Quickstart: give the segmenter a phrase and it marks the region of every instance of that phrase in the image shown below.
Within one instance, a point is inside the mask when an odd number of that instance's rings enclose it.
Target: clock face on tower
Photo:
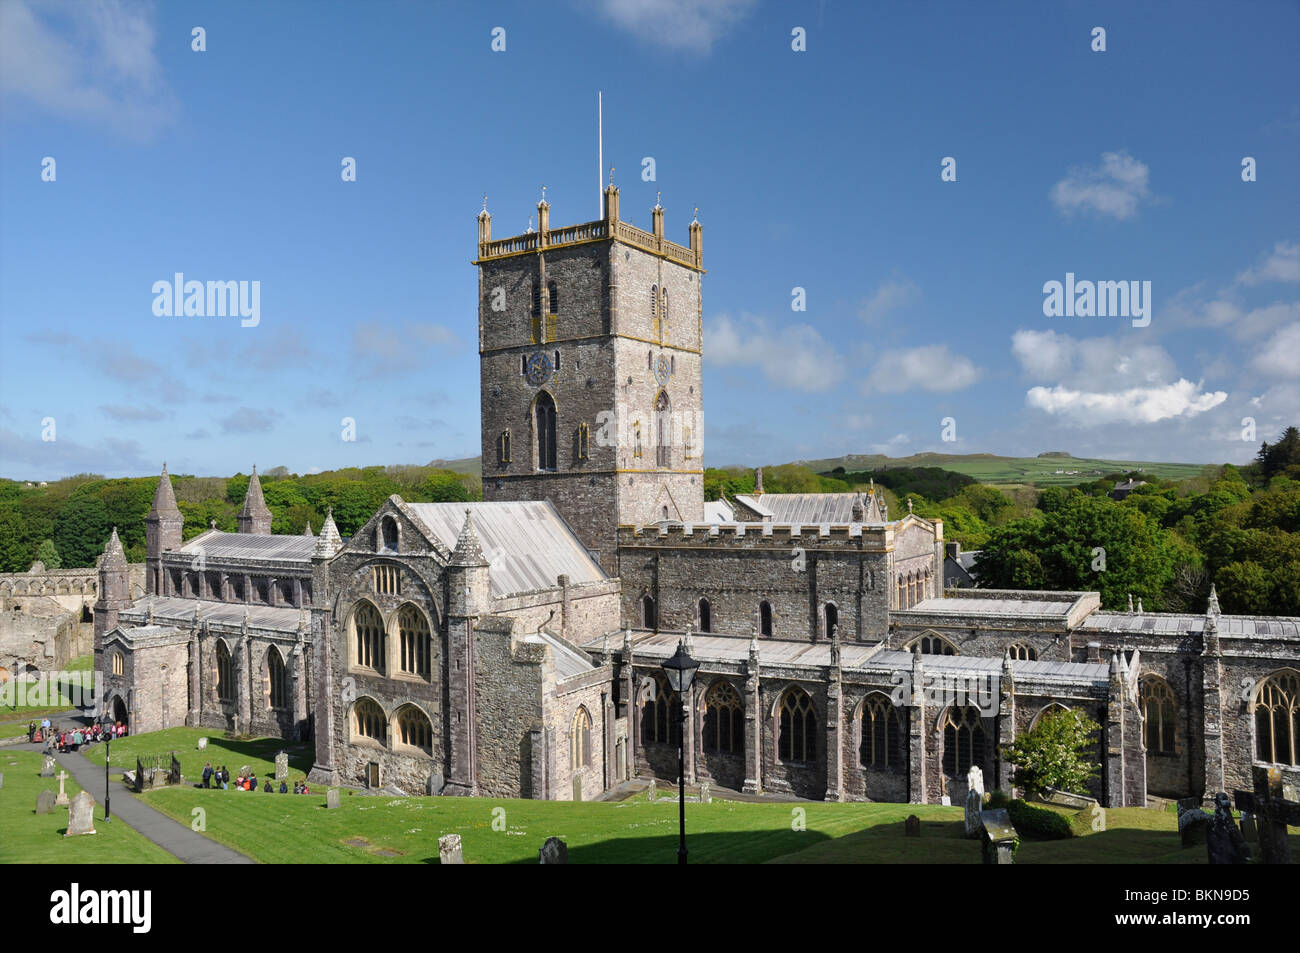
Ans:
[[[536,352],[529,357],[526,367],[526,379],[532,386],[539,386],[549,378],[552,372],[552,363],[550,357],[542,352]]]
[[[661,385],[665,384],[669,375],[669,364],[668,359],[661,354],[655,363],[654,373],[656,378]]]

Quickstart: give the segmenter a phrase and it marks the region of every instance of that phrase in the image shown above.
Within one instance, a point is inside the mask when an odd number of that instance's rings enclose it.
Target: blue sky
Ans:
[[[977,452],[1030,455],[1047,450],[1129,459],[1244,461],[1300,413],[1300,4],[788,3],[585,0],[548,3],[45,3],[0,1],[0,475],[43,480],[87,470],[111,475],[186,472],[218,474],[283,464],[296,471],[462,457],[478,453],[475,218],[486,192],[496,237],[524,231],[545,183],[554,227],[597,217],[596,91],[604,90],[605,164],[616,166],[624,217],[645,228],[660,190],[670,238],[683,243],[694,206],[705,229],[705,462],[758,464],[852,453]],[[188,279],[260,281],[260,319],[155,316],[153,285],[179,271]],[[1127,317],[1045,317],[1043,284],[1076,279],[1151,282],[1151,323],[1139,328]],[[357,181],[341,181],[342,157],[356,158]],[[956,181],[940,181],[943,157],[956,159]],[[206,30],[206,52],[191,50],[193,27]],[[356,420],[356,441],[341,440],[343,417]],[[1256,160],[1256,182],[1241,181],[1246,156]],[[792,311],[792,289],[805,289],[806,311]],[[505,52],[492,51],[493,28],[505,28]],[[654,157],[656,181],[642,181],[643,158]],[[1104,53],[1091,50],[1096,26],[1106,29]],[[806,50],[791,49],[796,26],[806,31]],[[55,159],[55,181],[42,181],[45,157]]]

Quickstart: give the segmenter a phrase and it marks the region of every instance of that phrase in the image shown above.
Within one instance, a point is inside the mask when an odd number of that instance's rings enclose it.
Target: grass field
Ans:
[[[142,735],[126,737],[112,742],[111,749],[112,766],[121,770],[134,769],[138,755],[148,764],[158,757],[163,768],[170,764],[170,752],[174,750],[181,765],[182,773],[189,782],[198,782],[205,762],[211,762],[216,768],[223,764],[230,770],[232,780],[244,766],[250,767],[259,779],[273,775],[275,754],[282,748],[289,753],[291,778],[300,778],[310,770],[315,750],[310,744],[296,744],[276,739],[256,739],[230,740],[211,730],[181,727]],[[98,744],[82,750],[87,759],[98,765],[104,764],[105,745]],[[208,748],[201,751],[196,748],[199,737],[209,738]]]
[[[93,655],[85,655],[70,661],[62,671],[68,676],[59,680],[60,693],[57,698],[45,699],[39,704],[33,705],[0,704],[0,739],[24,732],[28,720],[38,720],[45,715],[66,711],[71,707],[69,687],[74,684],[84,688],[91,688],[93,675]],[[19,687],[16,682],[7,682],[2,690],[4,694],[13,693],[15,698]],[[18,731],[11,728],[14,723],[22,723]]]
[[[896,467],[938,467],[967,475],[982,483],[993,484],[1025,484],[1037,487],[1053,485],[1072,485],[1092,481],[1111,473],[1139,470],[1162,479],[1182,480],[1202,475],[1211,469],[1211,465],[1066,457],[1004,457],[987,454],[947,454],[923,453],[901,458],[891,458],[878,455],[855,455],[811,461],[795,461],[818,472],[826,472],[840,466],[850,471]]]
[[[178,863],[177,859],[120,821],[104,822],[102,805],[97,804],[94,813],[96,834],[69,838],[61,836],[68,826],[68,808],[57,805],[49,814],[37,815],[34,810],[39,793],[43,788],[58,792],[58,779],[39,777],[43,756],[35,752],[0,750],[0,770],[4,775],[4,784],[0,791],[0,863],[108,864],[113,863]],[[70,798],[82,790],[69,775],[64,789]]]

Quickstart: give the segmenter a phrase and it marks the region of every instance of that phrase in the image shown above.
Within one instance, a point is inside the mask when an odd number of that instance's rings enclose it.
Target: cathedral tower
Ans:
[[[98,598],[93,609],[93,647],[96,671],[104,672],[102,664],[103,637],[118,625],[119,611],[130,607],[129,578],[129,567],[115,526],[98,564]]]
[[[604,192],[604,218],[565,228],[552,228],[545,196],[538,205],[538,230],[494,241],[486,205],[478,217],[479,312],[483,483],[484,500],[550,500],[607,572],[616,573],[616,526],[703,518],[701,327],[702,229],[696,220],[689,227],[689,247],[666,240],[662,205],[652,208],[652,231],[645,231],[619,219],[619,190],[611,184]]]
[[[146,592],[151,595],[164,595],[166,590],[161,561],[161,553],[181,548],[184,519],[178,508],[165,462],[152,504],[145,521],[146,537]]]

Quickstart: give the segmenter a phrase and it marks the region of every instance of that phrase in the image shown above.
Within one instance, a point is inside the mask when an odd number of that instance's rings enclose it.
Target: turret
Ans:
[[[119,612],[130,606],[129,581],[129,567],[115,526],[98,565],[98,598],[94,607],[93,633],[94,639],[95,667],[101,671],[103,637],[117,625]]]
[[[448,565],[447,575],[449,591],[448,596],[449,614],[453,616],[474,617],[487,614],[490,600],[490,575],[489,564],[482,551],[481,544],[474,526],[471,511],[467,508],[464,523]]]
[[[332,558],[342,547],[342,540],[332,516],[332,507],[330,507],[320,533],[317,537],[317,543],[313,554],[313,558]]]
[[[269,535],[271,531],[272,515],[266,504],[255,466],[254,465],[243,505],[237,519],[238,533]]]
[[[145,519],[146,541],[146,591],[152,595],[166,595],[166,589],[161,560],[161,553],[181,548],[184,519],[177,506],[166,464],[164,463],[151,508]]]

